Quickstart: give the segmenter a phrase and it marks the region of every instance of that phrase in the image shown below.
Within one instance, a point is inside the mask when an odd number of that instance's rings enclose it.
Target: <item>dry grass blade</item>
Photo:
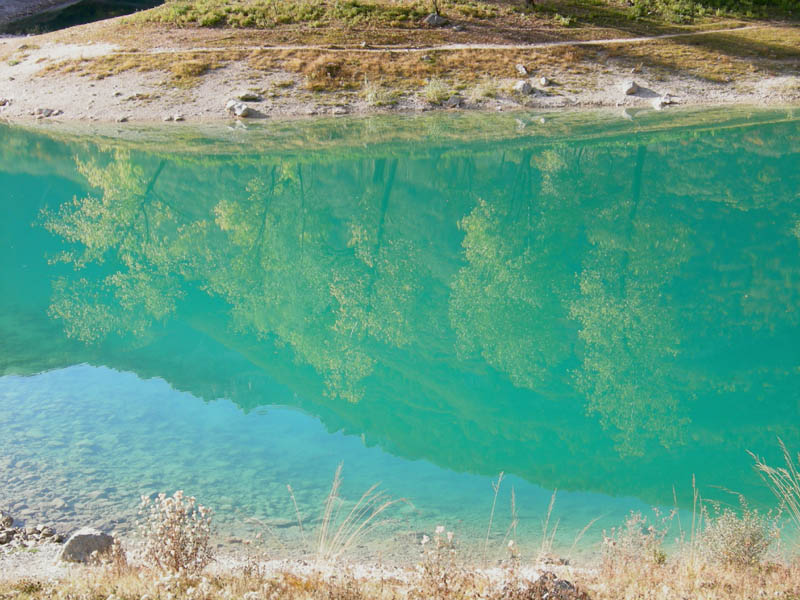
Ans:
[[[337,468],[331,488],[325,503],[321,526],[317,541],[317,558],[324,560],[335,560],[350,549],[360,539],[379,526],[386,524],[388,520],[380,517],[391,507],[407,500],[403,499],[392,499],[384,492],[378,489],[379,483],[374,484],[363,493],[344,519],[339,522],[338,516],[341,505],[339,494],[342,480],[341,476],[342,464]]]
[[[294,492],[290,484],[287,484],[287,489],[289,493],[293,503],[297,520],[304,546],[306,545],[306,541],[304,529],[302,520]]]
[[[557,520],[552,530],[548,534],[549,525],[557,493],[557,489],[555,489],[551,497],[546,515],[544,520],[542,523],[542,540],[539,552],[539,559],[551,554],[554,540],[560,521],[561,520]]]
[[[789,514],[799,532],[800,530],[800,474],[791,455],[783,441],[779,438],[779,443],[787,467],[774,468],[768,465],[758,456],[750,452],[755,462],[755,467],[765,480],[767,484]],[[800,464],[800,454],[798,454],[798,464]]]
[[[488,543],[491,531],[498,493],[505,473],[501,471],[496,482],[492,482],[492,487],[494,491],[494,494],[486,536],[483,549],[482,563],[486,565],[486,556],[488,545]]]
[[[567,555],[567,559],[571,559],[575,549],[578,545],[580,541],[586,533],[586,532],[602,517],[598,516],[588,522],[587,525],[582,528],[575,537]],[[551,547],[552,545],[552,538],[551,540]]]

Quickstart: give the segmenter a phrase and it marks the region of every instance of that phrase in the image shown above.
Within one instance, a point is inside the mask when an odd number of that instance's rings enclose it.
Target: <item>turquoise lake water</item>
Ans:
[[[513,535],[528,556],[540,545],[543,518],[555,489],[556,551],[568,554],[581,528],[598,518],[571,553],[596,551],[603,530],[620,524],[631,510],[680,509],[670,536],[691,517],[694,477],[703,497],[738,506],[735,491],[763,511],[776,503],[753,469],[748,450],[779,463],[778,438],[800,451],[800,111],[744,111],[459,115],[273,123],[254,128],[146,129],[70,133],[57,128],[0,128],[0,506],[28,523],[50,522],[63,531],[88,524],[130,533],[140,495],[182,489],[215,509],[220,542],[234,544],[270,524],[270,551],[294,555],[303,551],[287,483],[292,486],[307,530],[314,530],[336,467],[343,462],[343,497],[351,501],[378,480],[390,495],[409,500],[392,513],[393,521],[359,552],[390,560],[414,557],[420,536],[441,524],[454,531],[465,554],[482,551],[497,475],[504,471],[489,547],[490,558],[502,557],[513,488],[520,523]]]

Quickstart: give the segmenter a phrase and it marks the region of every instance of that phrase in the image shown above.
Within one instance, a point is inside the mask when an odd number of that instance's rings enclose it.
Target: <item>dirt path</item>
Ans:
[[[355,53],[388,52],[407,53],[420,53],[433,51],[490,50],[532,50],[562,47],[638,44],[670,39],[705,36],[759,29],[768,29],[771,25],[753,25],[740,27],[637,37],[545,42],[521,44],[502,44],[468,43],[412,46],[386,45],[370,45],[362,47],[341,47],[326,45],[259,45],[212,47],[153,48],[143,51],[132,52],[111,48],[108,52],[114,51],[121,55],[188,53],[244,52],[256,50],[275,51],[315,51]]]

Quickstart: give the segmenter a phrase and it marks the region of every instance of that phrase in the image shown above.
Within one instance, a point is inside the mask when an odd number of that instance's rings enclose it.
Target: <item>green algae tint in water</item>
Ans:
[[[541,125],[537,115],[471,116],[275,124],[249,132],[210,130],[171,139],[166,131],[122,131],[121,137],[86,137],[0,127],[0,293],[0,505],[28,522],[52,521],[63,530],[88,523],[129,532],[139,495],[182,488],[216,509],[222,538],[255,534],[253,518],[270,523],[283,544],[302,551],[286,483],[293,487],[308,529],[313,529],[336,466],[344,462],[344,497],[354,498],[378,480],[391,495],[410,500],[364,552],[399,559],[415,556],[419,535],[441,524],[455,531],[465,553],[482,544],[492,501],[492,479],[504,470],[489,553],[499,558],[509,521],[512,486],[520,519],[515,535],[526,553],[539,545],[542,517],[556,487],[557,544],[563,551],[590,520],[600,518],[579,545],[584,551],[596,547],[601,531],[650,506],[692,508],[692,476],[705,496],[736,505],[732,489],[763,510],[775,503],[753,470],[748,450],[778,462],[777,438],[800,450],[800,122],[790,110],[727,115],[639,113],[632,122],[601,114],[554,116]]]

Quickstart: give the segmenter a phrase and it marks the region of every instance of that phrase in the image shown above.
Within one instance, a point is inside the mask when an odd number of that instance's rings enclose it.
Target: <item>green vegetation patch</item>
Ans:
[[[350,25],[364,24],[398,26],[422,19],[431,9],[421,1],[376,2],[359,0],[348,0],[329,2],[315,2],[311,0],[300,0],[292,3],[279,0],[252,0],[248,1],[224,0],[171,0],[159,8],[134,16],[135,20],[185,26],[248,28],[270,28],[281,25],[300,24],[319,26],[334,22],[341,22]]]

